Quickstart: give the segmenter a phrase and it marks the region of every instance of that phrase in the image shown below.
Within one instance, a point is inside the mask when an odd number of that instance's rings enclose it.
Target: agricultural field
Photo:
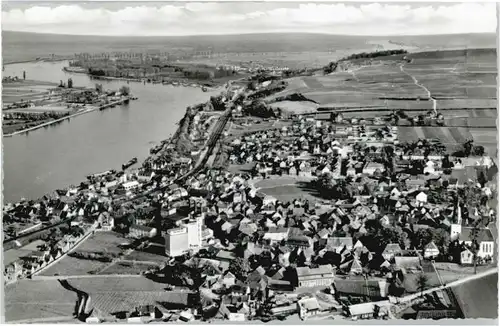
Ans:
[[[79,259],[74,257],[66,256],[55,263],[37,275],[44,276],[52,276],[56,275],[63,276],[74,276],[81,275],[98,274],[102,270],[109,266],[112,263],[106,262],[102,262],[95,260]]]
[[[329,76],[319,72],[312,76],[295,77],[287,80],[289,85],[284,91],[273,95],[270,99],[294,93],[299,93],[318,103],[321,109],[360,108],[394,110],[400,109],[416,112],[426,112],[432,109],[434,103],[429,100],[429,93],[436,101],[438,110],[442,109],[446,117],[451,117],[456,114],[448,110],[456,109],[461,116],[469,114],[463,109],[492,109],[488,111],[474,110],[477,115],[472,117],[496,117],[496,80],[496,54],[494,49],[478,50],[462,50],[414,53],[406,55],[412,62],[403,61],[403,55],[378,58],[371,61],[364,59],[354,60]]]
[[[2,100],[3,104],[11,104],[15,102],[21,102],[21,100],[25,102],[30,101],[35,102],[46,100],[50,97],[50,89],[57,87],[57,84],[47,82],[39,81],[22,80],[15,82],[2,82]]]
[[[77,299],[77,295],[73,292],[67,290],[62,287],[57,280],[21,280],[15,283],[5,286],[4,290],[5,310],[5,318],[7,322],[20,322],[24,321],[28,323],[30,319],[61,317],[72,317]]]
[[[398,136],[400,142],[411,142],[420,139],[438,139],[451,151],[456,150],[468,139],[474,139],[474,145],[480,145],[485,147],[485,152],[489,155],[497,157],[497,129],[488,128],[450,127],[398,127]]]
[[[188,291],[177,290],[173,291],[166,291],[162,290],[150,291],[136,291],[132,293],[124,291],[99,292],[92,295],[91,294],[92,302],[95,308],[104,313],[112,313],[120,311],[130,311],[139,306],[152,305],[158,305],[159,302],[164,302],[175,303],[185,305],[188,303]],[[161,310],[161,305],[158,306]]]
[[[138,291],[136,292],[145,291],[153,291],[162,290],[165,288],[165,284],[155,282],[144,277],[140,276],[115,276],[117,277],[104,276],[100,277],[96,276],[91,278],[76,278],[70,280],[71,285],[78,289],[86,292],[90,294],[99,292],[116,291]]]

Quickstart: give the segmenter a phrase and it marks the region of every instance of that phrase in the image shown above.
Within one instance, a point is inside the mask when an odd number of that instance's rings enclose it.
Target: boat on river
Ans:
[[[164,144],[162,144],[164,143],[160,144],[150,149],[150,153],[152,154],[156,154],[157,153],[163,148]]]
[[[135,157],[133,158],[126,163],[124,164],[122,164],[122,169],[124,170],[137,163],[138,161],[139,160]]]

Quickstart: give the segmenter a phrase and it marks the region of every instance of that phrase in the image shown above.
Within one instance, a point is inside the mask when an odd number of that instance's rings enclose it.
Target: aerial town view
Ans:
[[[495,324],[498,317],[497,221],[498,189],[496,3],[305,3],[294,2],[242,3],[140,2],[37,3],[8,1],[2,3],[2,87],[3,171],[2,206],[4,322],[11,323],[138,323],[198,322],[343,323],[355,321],[463,319],[485,318],[483,323]]]

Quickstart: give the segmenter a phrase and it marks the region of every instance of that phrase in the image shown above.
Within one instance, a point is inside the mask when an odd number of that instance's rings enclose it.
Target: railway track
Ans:
[[[231,107],[232,102],[228,103],[226,111],[224,113],[219,119],[216,126],[207,143],[208,149],[204,157],[197,166],[196,166],[190,171],[184,175],[174,180],[174,183],[179,183],[183,184],[187,178],[194,175],[202,170],[215,147],[219,138],[223,131],[230,117]],[[75,218],[75,217],[63,220],[55,224],[52,224],[37,230],[20,235],[16,237],[13,237],[3,241],[3,245],[24,239],[49,230],[65,224],[70,224]],[[144,193],[127,200],[124,202],[128,202],[161,192],[168,188],[168,185],[156,189],[150,192]]]

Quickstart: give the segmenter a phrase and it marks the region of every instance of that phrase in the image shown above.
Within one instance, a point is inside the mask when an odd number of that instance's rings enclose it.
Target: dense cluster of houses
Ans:
[[[57,190],[53,193],[44,196],[38,201],[28,201],[24,200],[15,204],[8,203],[4,207],[3,222],[4,238],[8,241],[4,246],[4,254],[11,258],[4,260],[4,276],[8,283],[27,276],[40,269],[74,246],[83,234],[74,235],[71,227],[63,228],[65,233],[60,235],[56,242],[52,239],[43,242],[47,248],[43,255],[31,246],[35,243],[39,246],[43,243],[31,242],[25,246],[15,239],[19,236],[28,234],[26,239],[30,241],[29,233],[45,226],[45,223],[55,223],[66,220],[69,226],[76,223],[88,233],[92,229],[112,230],[117,224],[122,223],[125,217],[133,216],[129,230],[131,238],[141,238],[155,235],[155,230],[145,225],[154,210],[146,196],[136,200],[132,198],[145,191],[150,191],[163,184],[167,184],[169,180],[190,168],[193,160],[180,157],[168,163],[162,164],[154,163],[151,167],[125,172],[109,171],[89,176],[87,181],[82,182],[79,186],[71,186],[63,190]],[[172,191],[168,189],[158,195],[165,198],[167,202],[188,194],[184,191]],[[165,175],[162,171],[169,171]]]
[[[436,259],[467,265],[473,264],[472,232],[478,229],[477,263],[488,263],[494,255],[494,239],[488,224],[494,221],[494,206],[488,204],[492,194],[490,184],[496,168],[487,155],[471,164],[446,159],[444,155],[408,155],[397,148],[396,129],[390,126],[370,131],[355,126],[341,127],[300,119],[290,127],[249,134],[233,140],[230,160],[236,164],[255,163],[253,173],[240,175],[214,170],[200,174],[186,182],[191,195],[208,197],[205,222],[215,238],[205,243],[216,252],[210,259],[219,267],[219,279],[206,286],[210,289],[215,283],[224,284],[228,280],[268,297],[276,314],[298,314],[303,319],[316,315],[337,313],[359,318],[373,318],[387,315],[387,311],[373,303],[393,295],[416,292],[415,281],[419,274],[433,271],[431,260]],[[328,176],[345,187],[347,196],[341,200],[333,200],[327,205],[298,200],[284,203],[258,190],[254,184],[263,178],[284,174],[295,176]],[[235,320],[250,319],[259,308],[251,309],[252,295],[243,303],[233,292],[222,299],[224,308],[218,312],[225,318]],[[242,259],[253,265],[243,275],[236,275],[231,266]],[[297,298],[288,291],[305,288],[306,297]],[[279,305],[273,301],[284,294],[289,299]],[[333,305],[325,305],[324,298],[331,294]],[[465,196],[474,196],[475,201],[467,201]],[[485,180],[480,182],[479,173],[484,173]],[[239,303],[225,307],[235,300]],[[394,148],[387,154],[387,146]]]
[[[494,245],[491,230],[484,226],[491,221],[492,210],[476,211],[463,202],[454,202],[434,195],[436,191],[447,193],[449,189],[430,178],[417,178],[411,175],[401,181],[394,182],[361,170],[352,182],[352,197],[322,205],[296,200],[291,203],[284,203],[259,191],[253,184],[261,176],[235,175],[225,171],[210,170],[187,181],[191,196],[207,196],[205,225],[213,231],[214,238],[204,244],[215,252],[209,260],[217,266],[219,276],[206,286],[210,289],[234,282],[270,299],[287,293],[289,297],[286,303],[271,305],[277,315],[298,313],[303,318],[323,313],[331,315],[335,310],[338,314],[361,318],[374,318],[373,304],[367,302],[387,299],[388,295],[398,295],[416,291],[415,279],[421,273],[432,270],[430,260],[451,256],[453,262],[472,265],[471,242],[472,223],[482,217],[488,221],[480,228],[478,239],[479,249],[476,255],[488,261],[493,255]],[[250,309],[252,300],[263,303],[250,294],[244,303],[232,293],[221,302],[240,302],[231,309],[225,307],[219,312],[225,319],[238,320],[252,318],[259,308]],[[230,266],[243,259],[253,265],[242,275],[236,276]],[[321,298],[330,294],[335,304],[325,306]],[[306,298],[296,298],[292,290],[305,290]],[[445,241],[434,240],[434,234],[444,234]],[[421,241],[420,236],[428,231],[432,235]],[[329,294],[317,289],[331,288]],[[371,290],[367,290],[367,282],[374,283],[369,286]]]

